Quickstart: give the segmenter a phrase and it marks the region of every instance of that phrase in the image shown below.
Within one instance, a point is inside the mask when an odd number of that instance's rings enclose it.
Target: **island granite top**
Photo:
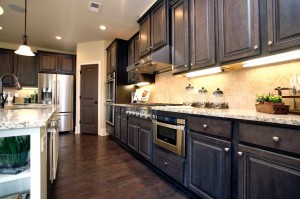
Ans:
[[[35,104],[33,105],[23,106],[19,105],[11,107],[7,107],[0,109],[0,130],[3,130],[19,128],[25,128],[42,127],[46,126],[48,120],[53,114],[57,108],[55,105],[49,105]]]

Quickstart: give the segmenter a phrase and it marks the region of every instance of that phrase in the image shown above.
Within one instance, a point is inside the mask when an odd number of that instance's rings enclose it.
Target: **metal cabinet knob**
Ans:
[[[243,152],[237,152],[239,156],[242,156],[243,154]]]
[[[168,163],[166,162],[164,162],[164,164],[166,167]]]
[[[152,46],[148,47],[151,49],[152,49]]]
[[[189,65],[184,65],[184,67],[187,67]]]
[[[279,142],[280,138],[276,136],[275,136],[272,138],[274,142]]]
[[[268,45],[270,46],[274,43],[272,41],[268,41]]]
[[[256,45],[254,45],[253,49],[256,50],[258,49],[258,46]]]
[[[203,124],[203,128],[207,128],[208,126],[209,125]]]
[[[193,63],[189,64],[192,66],[193,66]]]
[[[227,153],[230,149],[228,148],[224,148],[224,149]]]

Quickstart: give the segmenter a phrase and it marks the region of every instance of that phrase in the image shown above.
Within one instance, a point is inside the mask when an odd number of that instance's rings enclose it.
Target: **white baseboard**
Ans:
[[[108,136],[108,132],[107,134],[106,129],[101,129],[99,133],[97,134],[100,136]]]

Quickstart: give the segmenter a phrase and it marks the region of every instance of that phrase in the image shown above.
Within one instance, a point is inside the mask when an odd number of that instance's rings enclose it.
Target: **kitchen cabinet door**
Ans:
[[[57,73],[57,70],[59,62],[59,56],[56,54],[54,53],[40,52],[38,53],[39,61],[39,72],[52,73]]]
[[[150,47],[152,51],[154,51],[159,48],[167,44],[167,35],[168,31],[167,20],[167,13],[165,0],[164,0],[152,10],[151,15],[151,45]]]
[[[172,72],[175,73],[181,72],[189,70],[189,39],[188,35],[189,31],[188,20],[188,0],[179,0],[173,5],[171,5],[172,15],[172,42],[173,46],[172,51],[172,63],[173,65]]]
[[[107,49],[107,75],[111,73],[111,49],[109,49],[111,48]]]
[[[123,143],[127,145],[128,139],[128,126],[127,121],[128,123],[127,116],[128,115],[121,115],[121,123],[120,132],[121,136],[120,134],[120,139]]]
[[[135,41],[134,39],[130,41],[129,40],[128,51],[128,65],[132,65],[135,61]]]
[[[117,67],[117,46],[115,42],[111,47],[111,60],[110,65],[111,63],[110,68],[111,72],[115,72]]]
[[[153,135],[152,130],[152,122],[148,120],[140,119],[139,122],[139,151],[138,149],[139,154],[149,161],[152,162],[152,139]]]
[[[12,50],[0,49],[0,77],[7,73],[13,73],[13,58],[14,52]],[[13,84],[12,77],[6,77],[3,82],[3,86],[5,87],[9,87],[13,86]]]
[[[138,118],[129,117],[128,120],[128,146],[133,150],[137,152],[138,152],[138,135],[139,131],[138,122]]]
[[[215,1],[207,0],[190,0],[190,21],[191,27],[190,25],[191,31],[190,30],[191,38],[190,45],[191,53],[190,51],[191,63],[191,69],[196,69],[213,65],[216,63],[216,51],[215,40],[216,42],[215,33]]]
[[[134,39],[134,62],[140,61],[139,60],[140,58],[139,57],[140,47],[139,49],[140,45],[139,43],[140,39],[139,34],[137,34],[137,35]]]
[[[114,123],[115,127],[114,125],[115,130],[114,135],[117,139],[120,139],[120,136],[121,132],[120,134],[121,128],[121,118],[120,114],[115,112],[115,117],[114,115],[115,119],[114,118],[115,125]]]
[[[258,0],[218,0],[219,42],[219,60],[221,63],[240,59],[260,54],[260,47],[259,24],[259,15]]]
[[[150,48],[151,42],[150,44],[151,34],[151,26],[150,28],[151,22],[151,15],[149,15],[143,19],[144,20],[140,22],[140,26],[139,31],[140,31],[139,42],[140,45],[139,50],[140,50],[139,57],[143,57],[149,53],[150,53],[151,49]]]
[[[187,155],[187,163],[188,167],[187,184],[189,189],[196,193],[202,198],[230,198],[231,172],[231,143],[226,141],[221,140],[205,136],[198,134],[199,133],[188,132]]]
[[[18,78],[21,84],[21,86],[28,86],[37,87],[38,85],[38,73],[36,62],[36,56],[22,56],[15,54],[14,59],[14,72]]]
[[[58,70],[60,74],[75,74],[76,64],[76,56],[70,55],[61,55],[60,58],[60,62]]]
[[[280,50],[293,47],[296,47],[300,45],[300,0],[267,0],[267,12],[268,34],[268,43],[267,43],[269,51],[273,51]]]
[[[251,147],[248,147],[243,145],[239,145],[238,148],[238,191],[238,198],[279,198],[300,199],[300,192],[299,188],[300,182],[300,161],[299,159],[262,150]]]

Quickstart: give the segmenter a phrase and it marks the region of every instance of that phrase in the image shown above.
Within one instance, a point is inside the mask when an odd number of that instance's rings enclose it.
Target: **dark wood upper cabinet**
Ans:
[[[143,57],[147,55],[152,51],[154,51],[160,48],[165,45],[169,44],[169,40],[168,9],[168,1],[164,0],[159,0],[158,2],[154,4],[152,8],[149,9],[149,10],[138,22],[140,26],[139,31],[140,46],[139,51],[139,57]]]
[[[172,29],[172,46],[173,44],[172,53],[172,63],[173,65],[172,72],[175,73],[181,72],[189,70],[189,42],[188,9],[188,0],[180,0],[175,2],[175,3],[171,5]]]
[[[215,1],[207,0],[190,0],[190,35],[191,40],[190,43],[191,69],[196,69],[216,64],[216,51],[215,24]]]
[[[7,73],[13,73],[13,60],[14,52],[11,50],[4,49],[0,49],[0,77]],[[3,86],[8,87],[14,86],[13,85],[12,77],[6,77],[3,82]]]
[[[258,0],[218,0],[219,32],[219,59],[220,63],[225,62],[236,60],[260,54],[260,43],[259,20],[259,13]]]
[[[275,51],[299,46],[300,44],[300,0],[267,0],[267,12],[268,34],[268,39],[267,43],[269,51]]]
[[[54,53],[46,52],[38,52],[39,62],[39,72],[51,73],[68,74],[75,74],[76,66],[76,56],[72,55],[67,55]]]
[[[15,53],[14,60],[14,72],[18,78],[21,84],[21,86],[28,86],[37,87],[38,85],[38,77],[37,73],[38,73],[36,61],[36,56],[24,56],[16,55]]]
[[[151,45],[150,41],[151,37],[150,35],[151,33],[151,29],[150,24],[151,26],[151,19],[149,14],[148,16],[143,19],[140,23],[140,57],[142,57],[150,53],[151,49],[150,50]]]
[[[130,40],[128,44],[128,65],[132,65],[135,61],[134,62],[135,58],[135,40],[133,39],[134,40]]]
[[[139,59],[139,55],[140,49],[139,51],[140,46],[139,42],[140,42],[139,38],[139,34],[137,34],[134,40],[134,62],[137,62],[140,58]]]
[[[300,193],[299,189],[300,181],[300,160],[295,158],[270,152],[255,148],[242,145],[239,145],[238,150],[240,155],[238,158],[238,198],[283,198],[296,199],[300,198]]]

